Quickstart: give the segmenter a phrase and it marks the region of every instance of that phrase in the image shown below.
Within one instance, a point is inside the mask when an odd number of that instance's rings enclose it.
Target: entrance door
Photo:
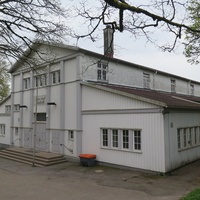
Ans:
[[[49,142],[49,138],[47,137],[46,130],[46,123],[37,123],[36,126],[36,149],[45,151],[48,150]]]
[[[24,147],[27,148],[32,148],[32,131],[28,129],[25,129],[24,132]]]

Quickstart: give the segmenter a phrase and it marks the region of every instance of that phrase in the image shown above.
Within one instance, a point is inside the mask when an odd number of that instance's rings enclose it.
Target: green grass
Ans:
[[[200,188],[198,188],[189,193],[186,197],[180,199],[183,200],[200,200]]]

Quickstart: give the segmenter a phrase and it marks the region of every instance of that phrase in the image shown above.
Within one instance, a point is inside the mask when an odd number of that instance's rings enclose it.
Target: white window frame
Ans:
[[[52,80],[52,84],[57,84],[61,82],[60,71],[61,70],[58,70],[51,72]]]
[[[47,85],[47,75],[46,74],[43,74],[35,76],[35,87],[43,87]]]
[[[171,79],[171,92],[176,92],[176,80],[175,79]]]
[[[4,124],[0,124],[0,136],[5,136],[5,131],[6,125]]]
[[[194,95],[194,84],[190,84],[190,94],[193,95]]]
[[[30,76],[29,78],[25,78],[24,77],[23,82],[24,88],[23,86],[24,90],[30,89]]]
[[[11,113],[11,105],[5,105],[5,113]]]
[[[14,112],[19,112],[20,110],[20,104],[14,104]]]
[[[101,148],[109,149],[113,150],[128,151],[141,153],[142,151],[142,130],[140,129],[128,129],[110,128],[100,128],[101,142],[100,140],[101,146],[100,144]],[[135,136],[136,133],[139,133],[139,141]],[[134,147],[138,146],[137,147],[137,148]]]
[[[97,80],[100,81],[108,81],[108,75],[107,77],[108,69],[108,64],[104,62],[100,61],[97,63]]]

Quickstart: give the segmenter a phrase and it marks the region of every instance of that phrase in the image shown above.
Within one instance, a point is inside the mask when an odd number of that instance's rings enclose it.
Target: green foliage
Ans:
[[[187,30],[186,33],[186,38],[187,42],[185,45],[185,51],[184,53],[190,63],[195,64],[199,64],[200,62],[200,33],[196,33],[189,30]],[[189,19],[191,23],[191,28],[196,30],[200,30],[200,2],[197,0],[191,0],[189,5],[188,7]]]
[[[196,200],[200,199],[200,188],[198,188],[196,189],[191,192],[185,197],[180,200]]]
[[[1,56],[0,63],[0,101],[1,101],[6,97],[8,96],[10,89],[9,80],[10,82],[10,75],[8,73],[8,68],[7,64],[3,58]]]

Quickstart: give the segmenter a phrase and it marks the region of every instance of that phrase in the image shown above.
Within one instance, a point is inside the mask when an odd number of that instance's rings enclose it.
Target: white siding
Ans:
[[[132,99],[128,97],[123,96],[116,94],[101,90],[86,86],[83,85],[82,88],[82,111],[89,110],[104,110],[123,109],[142,109],[153,108],[157,108],[159,107],[152,104],[137,100]]]
[[[178,151],[177,136],[177,129],[180,128],[184,128],[191,127],[200,126],[200,113],[191,112],[191,113],[184,112],[178,113],[179,112],[175,113],[165,114],[165,130],[166,156],[166,170],[168,171],[174,169],[183,165],[187,163],[189,163],[195,160],[200,159],[200,146],[195,147],[188,149],[180,151]]]
[[[164,160],[164,143],[163,118],[161,113],[153,114],[133,114],[101,115],[83,115],[83,153],[91,153],[97,155],[97,160],[100,161],[120,165],[137,168],[145,169],[155,171],[164,172],[165,168]],[[115,150],[101,149],[100,138],[100,130],[102,127],[113,128],[141,129],[142,139],[142,153],[128,152],[127,151]]]

